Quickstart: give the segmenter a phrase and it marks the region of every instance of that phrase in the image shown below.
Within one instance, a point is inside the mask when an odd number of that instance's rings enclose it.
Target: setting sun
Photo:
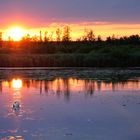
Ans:
[[[17,41],[21,40],[22,38],[25,34],[25,32],[23,28],[19,27],[14,27],[10,29],[7,31],[8,38],[9,36],[12,40]]]

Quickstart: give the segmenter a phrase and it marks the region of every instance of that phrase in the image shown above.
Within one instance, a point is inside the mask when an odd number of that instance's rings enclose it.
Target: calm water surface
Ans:
[[[46,80],[25,79],[19,77],[0,81],[0,140],[7,140],[21,139],[30,140],[95,140],[140,140],[140,80],[135,80],[131,79],[124,82],[107,82],[96,80],[78,80],[74,78],[64,78],[66,79],[58,78],[50,81]],[[11,106],[15,101],[19,101],[21,105],[20,110],[14,111]]]

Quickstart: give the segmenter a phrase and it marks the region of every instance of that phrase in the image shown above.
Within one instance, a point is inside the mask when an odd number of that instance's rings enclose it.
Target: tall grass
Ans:
[[[16,50],[13,50],[1,48],[0,51],[0,67],[84,67],[134,67],[139,67],[140,65],[140,46],[131,45],[107,46],[109,45],[93,46],[95,45],[88,46],[84,45],[81,47],[74,46],[77,48],[75,49],[72,45],[69,49],[72,51],[65,52],[67,49],[63,47],[57,48],[55,49],[55,53],[51,51],[50,52],[50,53],[41,52],[34,50],[34,52],[30,52],[29,50],[24,49],[24,51],[21,50],[24,48],[20,48]]]

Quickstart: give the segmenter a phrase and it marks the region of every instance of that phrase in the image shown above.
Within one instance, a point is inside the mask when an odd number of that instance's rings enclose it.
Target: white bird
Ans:
[[[12,108],[15,110],[19,110],[20,108],[20,103],[17,101],[16,100],[13,104]]]

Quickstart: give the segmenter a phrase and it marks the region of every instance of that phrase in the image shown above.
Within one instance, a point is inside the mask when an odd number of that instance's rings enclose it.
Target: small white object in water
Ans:
[[[16,100],[13,104],[13,106],[12,106],[14,110],[19,110],[20,108],[20,103],[17,101]]]

